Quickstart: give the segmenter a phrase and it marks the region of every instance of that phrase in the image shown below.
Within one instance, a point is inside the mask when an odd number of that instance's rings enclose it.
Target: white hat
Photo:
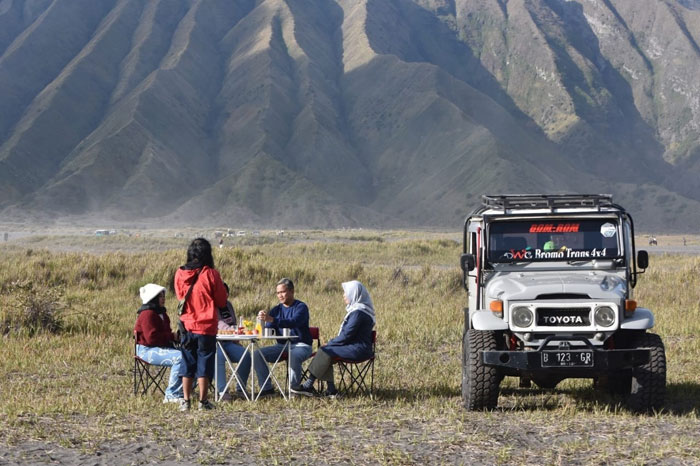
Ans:
[[[140,288],[140,297],[142,300],[143,304],[146,304],[162,292],[164,292],[167,290],[165,288],[156,284],[150,283]]]

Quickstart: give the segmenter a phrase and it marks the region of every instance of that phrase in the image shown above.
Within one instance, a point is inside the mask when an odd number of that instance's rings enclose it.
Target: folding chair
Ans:
[[[315,356],[321,345],[320,340],[320,334],[319,327],[309,327],[310,332],[312,339],[312,349],[313,351],[309,359],[309,360]],[[316,344],[315,349],[313,348],[313,344],[314,340]],[[306,372],[306,370],[304,374],[305,376]]]
[[[340,379],[337,387],[340,394],[353,395],[363,394],[372,398],[373,394],[374,365],[376,349],[376,330],[372,330],[372,356],[363,360],[351,360],[343,358],[334,358],[333,361],[338,367],[340,375]],[[369,377],[369,388],[367,385],[367,377]]]
[[[138,394],[143,395],[147,394],[150,388],[153,394],[159,392],[165,397],[165,374],[168,366],[159,366],[153,365],[142,359],[137,355],[136,346],[136,335],[134,335],[134,367],[133,371],[134,389],[134,395]]]
[[[320,332],[319,327],[309,327],[312,339],[312,350],[313,350],[311,355],[307,361],[311,361],[316,354],[319,350],[321,346],[320,337]],[[323,390],[323,381],[317,379],[317,390],[322,393]],[[309,375],[308,367],[304,369],[302,376],[302,380],[306,379]],[[313,346],[315,340],[315,349]]]

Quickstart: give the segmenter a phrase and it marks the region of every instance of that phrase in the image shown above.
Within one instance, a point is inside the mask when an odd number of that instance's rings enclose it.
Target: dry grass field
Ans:
[[[656,330],[665,340],[668,363],[668,396],[665,410],[649,415],[630,414],[613,400],[594,391],[589,380],[567,380],[554,390],[518,389],[516,379],[506,378],[496,412],[465,412],[460,398],[462,313],[467,297],[460,285],[458,233],[341,231],[337,232],[271,232],[226,239],[224,248],[215,250],[215,263],[232,290],[232,301],[239,315],[252,316],[258,309],[275,304],[274,283],[284,275],[296,280],[298,298],[309,304],[312,325],[320,326],[323,341],[335,335],[345,312],[340,282],[357,278],[369,288],[377,309],[378,350],[374,400],[362,397],[333,400],[269,398],[256,403],[237,401],[218,405],[216,411],[181,413],[155,396],[132,396],[132,331],[138,305],[138,288],[149,281],[171,288],[173,273],[184,262],[186,245],[196,232],[187,232],[179,238],[167,231],[99,237],[80,232],[57,234],[37,231],[11,235],[0,247],[0,322],[4,324],[0,367],[0,463],[172,464],[177,463],[337,464],[697,464],[700,457],[700,258],[698,237],[662,237],[651,254],[651,266],[641,278],[635,293],[640,304],[656,311]],[[37,331],[16,322],[30,308],[45,318],[44,327],[55,320],[57,332]],[[177,304],[171,292],[165,301],[172,318]],[[637,245],[646,246],[646,238],[640,237]]]

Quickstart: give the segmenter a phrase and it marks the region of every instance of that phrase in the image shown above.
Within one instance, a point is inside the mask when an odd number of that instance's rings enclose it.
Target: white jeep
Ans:
[[[635,252],[633,219],[624,209],[612,201],[612,196],[599,194],[573,195],[511,195],[483,196],[481,205],[465,222],[461,262],[464,286],[468,293],[463,340],[462,395],[467,410],[493,409],[497,405],[500,383],[505,375],[520,377],[520,386],[528,387],[531,381],[543,388],[553,388],[565,378],[593,378],[596,386],[623,397],[631,408],[637,411],[659,409],[663,405],[666,387],[666,364],[664,347],[659,335],[647,332],[654,326],[654,316],[649,309],[638,307],[632,296],[638,275],[648,266],[648,254],[644,251]]]

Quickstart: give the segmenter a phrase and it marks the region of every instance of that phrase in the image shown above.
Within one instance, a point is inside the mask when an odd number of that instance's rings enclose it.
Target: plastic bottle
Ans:
[[[263,332],[262,328],[262,322],[260,318],[261,317],[256,317],[256,324],[255,329],[258,335],[262,336]]]

